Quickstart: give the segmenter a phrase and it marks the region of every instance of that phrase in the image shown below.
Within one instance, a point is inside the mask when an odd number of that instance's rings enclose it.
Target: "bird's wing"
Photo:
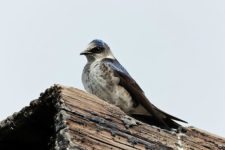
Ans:
[[[125,88],[130,94],[133,100],[134,100],[138,103],[139,103],[155,118],[164,125],[167,126],[164,120],[165,119],[172,119],[180,121],[186,123],[186,122],[180,119],[166,113],[162,111],[156,107],[152,104],[150,102],[144,94],[143,90],[140,87],[135,81],[129,74],[123,66],[115,59],[108,59],[108,58],[103,60],[104,64],[105,64],[113,70],[115,75],[116,76],[120,78],[120,82],[119,84]]]
[[[114,72],[114,75],[120,78],[120,80],[119,84],[125,88],[128,91],[132,98],[134,100],[138,103],[139,103],[155,118],[162,124],[167,128],[168,128],[167,124],[164,122],[162,117],[153,109],[152,105],[145,96],[143,91],[140,87],[135,81],[123,67],[117,60],[111,59],[104,59],[103,61],[105,65],[106,65],[111,68]]]

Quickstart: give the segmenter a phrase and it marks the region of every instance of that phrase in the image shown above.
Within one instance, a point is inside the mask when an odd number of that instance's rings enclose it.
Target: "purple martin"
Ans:
[[[145,95],[143,91],[140,87],[121,64],[117,60],[112,53],[109,46],[101,40],[96,39],[89,43],[88,47],[84,51],[79,54],[85,55],[87,59],[87,63],[83,70],[82,76],[82,80],[84,87],[88,92],[93,94],[106,101],[117,106],[122,109],[125,113],[137,119],[147,123],[153,125],[169,130],[173,129],[177,129],[182,126],[175,121],[187,123],[188,122],[182,120],[167,113],[159,109],[151,103]]]

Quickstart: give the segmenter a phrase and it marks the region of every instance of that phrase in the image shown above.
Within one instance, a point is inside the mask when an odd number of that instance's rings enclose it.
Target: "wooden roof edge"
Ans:
[[[20,112],[16,113],[4,120],[0,122],[0,144],[6,136],[8,139],[8,134],[13,134],[15,130],[19,130],[21,126],[25,124],[36,123],[41,127],[46,125],[50,128],[46,128],[51,130],[47,144],[51,143],[50,144],[51,148],[56,149],[61,149],[65,148],[72,149],[80,149],[80,145],[76,143],[71,139],[74,139],[69,131],[68,120],[74,117],[72,112],[74,112],[73,108],[68,107],[68,102],[63,101],[68,98],[63,97],[65,92],[65,96],[69,90],[71,92],[74,94],[70,95],[73,98],[78,98],[75,96],[81,95],[81,98],[85,98],[85,101],[94,100],[101,104],[104,103],[107,103],[92,95],[75,88],[56,84],[48,89],[40,95],[40,97],[30,103],[30,106],[24,107]],[[187,127],[187,134],[186,138],[183,134],[177,136],[178,140],[175,144],[177,148],[182,148],[182,144],[179,144],[179,140],[185,139],[185,144],[191,143],[188,138],[195,138],[198,140],[204,140],[198,143],[202,144],[205,141],[213,142],[204,146],[207,149],[211,144],[217,147],[221,150],[225,150],[225,140],[224,138],[193,127]],[[170,136],[173,138],[175,133],[159,129],[143,123],[144,124],[140,126],[149,130],[158,130],[159,137],[162,135],[167,135],[162,139],[165,140],[165,137]],[[170,145],[168,145],[163,141],[156,141],[158,140],[162,140],[161,138],[153,139],[148,139],[158,143],[165,144],[165,148],[162,144],[163,149],[169,149]],[[109,109],[115,110],[115,112],[121,111],[122,116],[127,116],[123,112],[116,107],[110,104],[105,104],[111,108]],[[137,132],[139,131],[138,127],[128,127],[126,132]],[[146,138],[139,137],[139,141],[141,139],[143,143]],[[106,122],[93,122],[100,125]],[[76,103],[77,107],[80,106]],[[122,118],[119,118],[121,122]],[[103,117],[99,119],[104,119]],[[215,140],[215,143],[212,141]],[[91,109],[91,105],[89,108]],[[132,139],[130,142],[132,143]]]
[[[23,108],[19,111],[8,117],[0,122],[0,150],[2,147],[9,149],[14,149],[15,147],[8,148],[11,144],[6,145],[5,143],[14,143],[25,142],[28,146],[30,141],[31,144],[36,142],[38,147],[38,143],[43,143],[43,141],[39,141],[39,139],[43,139],[42,135],[38,135],[38,131],[43,130],[48,130],[43,134],[48,134],[48,140],[45,146],[51,147],[55,149],[62,149],[58,147],[60,142],[60,147],[67,147],[68,149],[70,143],[66,134],[66,125],[64,119],[66,115],[63,111],[64,107],[62,100],[60,99],[62,86],[56,84],[45,90],[45,92],[41,93],[39,98],[34,100],[30,102],[30,105]],[[30,126],[31,133],[26,133],[23,135],[22,132],[26,132]],[[22,137],[18,139],[14,139],[15,136]],[[29,139],[34,139],[38,141],[32,141]],[[37,138],[34,136],[39,136]],[[28,137],[23,136],[25,135]],[[26,128],[23,127],[26,126]]]

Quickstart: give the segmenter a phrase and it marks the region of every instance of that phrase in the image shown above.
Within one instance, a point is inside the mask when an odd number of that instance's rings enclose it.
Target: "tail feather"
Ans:
[[[168,118],[178,121],[185,123],[189,123],[185,121],[176,117],[169,114],[159,109],[153,105],[156,112],[162,113],[162,114],[166,116],[166,118]]]
[[[152,116],[147,115],[133,114],[132,113],[132,117],[134,117],[136,119],[146,123],[152,125],[159,127],[163,129],[171,130],[172,129],[178,129],[182,127],[182,125],[181,125],[176,122],[172,120],[173,118],[171,120],[171,117],[167,117],[162,120],[166,123],[166,126],[159,121],[159,120]],[[174,118],[176,118],[175,116]],[[180,118],[179,120],[181,120]]]

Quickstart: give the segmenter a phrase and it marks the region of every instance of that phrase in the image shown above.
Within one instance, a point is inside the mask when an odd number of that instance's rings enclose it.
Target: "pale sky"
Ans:
[[[38,98],[40,93],[55,83],[82,89],[81,74],[87,59],[78,54],[85,49],[89,42],[96,38],[105,41],[111,48],[114,54],[120,62],[140,85],[151,102],[161,109],[186,121],[191,125],[225,137],[225,48],[225,0],[190,0],[186,1],[176,0],[109,0],[63,0],[40,0],[36,1],[26,0],[1,0],[0,5],[0,64],[1,72],[0,81],[1,85],[0,114],[0,120],[28,105],[31,100]]]

